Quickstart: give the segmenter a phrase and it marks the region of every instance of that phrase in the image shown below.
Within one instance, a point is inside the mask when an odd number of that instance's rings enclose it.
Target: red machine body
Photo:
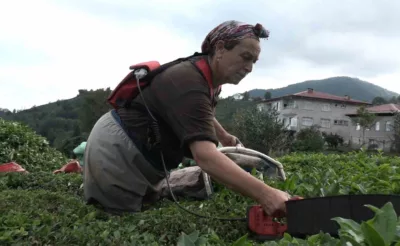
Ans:
[[[248,214],[247,218],[248,228],[252,234],[260,240],[264,240],[277,239],[283,236],[284,233],[287,229],[287,225],[277,221],[277,217],[269,216],[264,212],[263,208],[259,205],[255,205],[248,208]]]
[[[286,216],[283,214],[277,214],[273,216],[268,216],[264,211],[261,205],[255,205],[249,207],[247,213],[247,220],[248,228],[254,238],[258,240],[272,240],[282,238],[287,229],[287,224],[280,221],[278,221]],[[290,200],[298,200],[304,198],[296,196],[291,198]]]

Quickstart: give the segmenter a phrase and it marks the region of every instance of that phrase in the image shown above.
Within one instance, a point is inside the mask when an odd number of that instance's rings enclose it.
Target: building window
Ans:
[[[335,107],[339,107],[340,106],[342,108],[346,108],[346,105],[344,104],[340,104],[340,105],[336,103],[335,106]]]
[[[392,128],[391,121],[387,121],[386,124],[386,131],[391,131]]]
[[[282,121],[283,125],[286,126],[288,118],[287,120],[287,118],[283,118]]]
[[[303,117],[302,120],[302,125],[305,126],[312,126],[313,124],[313,118],[309,117]]]
[[[330,104],[323,104],[322,107],[322,111],[326,111],[324,112],[328,111],[331,111]]]
[[[321,119],[321,127],[326,128],[330,128],[331,127],[330,120],[331,119]]]
[[[295,102],[294,100],[290,100],[288,101],[284,101],[283,104],[283,108],[286,109],[294,109],[296,107]]]
[[[345,120],[334,120],[334,125],[348,126],[349,125],[349,121]]]
[[[278,111],[279,111],[280,102],[278,101],[279,102],[274,102],[272,105],[272,109]]]
[[[376,122],[375,127],[375,131],[380,131],[380,122]]]
[[[292,117],[294,118],[290,118],[290,126],[293,127],[297,127],[297,117]]]

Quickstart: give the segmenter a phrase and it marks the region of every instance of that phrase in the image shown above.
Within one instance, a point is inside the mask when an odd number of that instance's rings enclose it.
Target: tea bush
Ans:
[[[21,123],[6,121],[0,118],[0,163],[3,163],[13,161],[17,162],[25,168],[32,172],[43,171],[52,171],[58,168],[61,163],[64,163],[68,160],[60,152],[49,146],[48,141],[43,137],[38,135],[31,129],[27,126]]]
[[[258,243],[246,238],[246,223],[242,221],[229,222],[195,217],[178,208],[172,201],[166,200],[161,201],[151,208],[141,213],[119,216],[112,216],[85,204],[83,200],[82,176],[78,174],[52,174],[53,170],[65,163],[65,157],[44,143],[44,139],[36,135],[27,128],[17,124],[1,122],[0,135],[2,140],[1,161],[6,162],[12,160],[10,152],[20,159],[14,159],[30,172],[29,174],[8,173],[0,175],[0,245],[233,245],[341,245],[345,240],[357,245],[389,245],[397,240],[396,234],[396,225],[400,227],[397,217],[389,203],[381,210],[370,208],[377,212],[376,219],[361,224],[351,223],[343,218],[334,218],[341,226],[340,239],[336,239],[322,232],[303,240],[293,238],[287,234],[282,240]],[[307,197],[323,196],[339,194],[365,194],[369,193],[400,194],[400,158],[360,152],[344,154],[290,154],[278,159],[284,165],[287,179],[284,183],[268,180],[257,173],[252,174],[273,186],[287,191],[292,194]],[[201,214],[218,217],[244,217],[247,206],[254,204],[251,200],[236,194],[216,184],[217,192],[212,199],[204,201],[193,201],[181,199],[180,204],[190,210]],[[380,220],[389,222],[379,224]],[[34,157],[27,156],[34,152]]]

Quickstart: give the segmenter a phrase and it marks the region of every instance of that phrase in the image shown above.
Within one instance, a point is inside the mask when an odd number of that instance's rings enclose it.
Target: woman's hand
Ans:
[[[233,146],[234,147],[239,144],[243,147],[244,147],[242,143],[240,142],[238,138],[233,135],[229,134],[226,135],[220,140],[221,144],[225,147],[229,146]]]
[[[284,216],[286,213],[286,206],[285,202],[289,200],[290,199],[290,195],[289,194],[278,189],[272,188],[273,187],[268,187],[267,192],[259,201],[261,205],[266,213],[267,214],[271,216],[279,216],[277,217]]]

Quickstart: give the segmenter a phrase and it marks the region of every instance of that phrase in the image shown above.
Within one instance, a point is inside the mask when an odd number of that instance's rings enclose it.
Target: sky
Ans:
[[[226,20],[236,20],[252,24],[260,23],[270,31],[270,39],[261,41],[261,56],[251,73],[238,85],[223,85],[222,97],[257,88],[265,89],[282,87],[307,80],[320,79],[336,76],[356,77],[400,94],[400,14],[400,1],[390,0],[322,0],[291,0],[213,1],[209,0],[195,1],[171,0],[167,1],[155,0],[140,1],[128,0],[14,0],[0,2],[0,108],[21,110],[76,96],[79,89],[114,88],[129,71],[129,65],[150,60],[157,60],[162,63],[190,55],[200,50],[201,43],[209,31]]]

